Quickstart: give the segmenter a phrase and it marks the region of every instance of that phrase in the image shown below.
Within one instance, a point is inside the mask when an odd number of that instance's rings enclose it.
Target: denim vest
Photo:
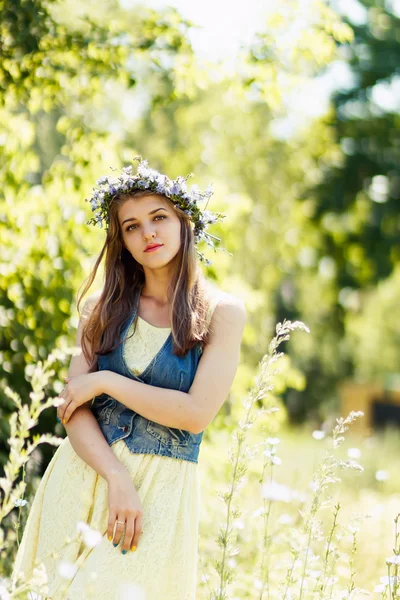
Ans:
[[[203,432],[195,434],[185,430],[165,426],[150,420],[128,408],[111,396],[104,393],[92,399],[91,409],[99,424],[101,430],[110,446],[123,438],[131,453],[154,454],[191,461],[197,463]],[[172,331],[161,348],[141,374],[137,377],[127,366],[123,353],[123,343],[118,345],[115,349],[105,355],[97,357],[98,370],[109,370],[138,381],[155,386],[188,392],[192,384],[202,352],[201,344],[197,344],[183,357],[175,356],[172,351]],[[136,315],[140,289],[138,289],[136,295],[133,311],[121,328],[120,337],[117,341],[125,337]]]

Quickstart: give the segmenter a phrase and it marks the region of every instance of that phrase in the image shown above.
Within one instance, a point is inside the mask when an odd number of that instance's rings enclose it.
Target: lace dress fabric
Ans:
[[[111,446],[113,452],[128,471],[137,490],[143,507],[143,533],[135,552],[120,553],[123,538],[116,548],[107,538],[108,508],[108,483],[79,457],[66,437],[53,456],[37,489],[14,565],[13,578],[21,571],[29,578],[35,566],[44,562],[48,578],[48,595],[34,597],[43,600],[87,600],[92,597],[98,600],[127,600],[133,598],[137,600],[196,600],[198,545],[198,530],[200,507],[200,489],[197,463],[156,455],[131,453],[122,439]],[[124,355],[129,368],[139,375],[164,343],[171,329],[154,327],[139,317],[135,335],[125,342]],[[100,545],[89,548],[79,541],[67,542],[77,538],[76,524],[81,520],[102,533]],[[68,579],[58,570],[62,562],[77,564],[76,573]],[[209,321],[217,303],[216,299],[210,306]]]
[[[134,328],[134,323],[132,323],[127,333],[127,339],[124,345],[123,352],[126,363],[133,373],[138,376],[142,373],[155,355],[160,349],[171,332],[171,327],[164,328],[160,328],[153,326],[138,316],[136,330],[132,336]]]

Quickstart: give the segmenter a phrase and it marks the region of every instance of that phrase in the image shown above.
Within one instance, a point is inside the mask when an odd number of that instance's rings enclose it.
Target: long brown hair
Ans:
[[[173,206],[181,222],[181,241],[180,248],[174,259],[174,269],[167,292],[171,305],[172,318],[171,327],[173,342],[173,352],[178,356],[183,356],[195,345],[199,343],[203,346],[208,342],[210,333],[207,324],[207,314],[209,307],[208,284],[198,265],[194,243],[194,237],[189,218],[183,211],[162,194],[156,194],[149,190],[139,190],[116,196],[110,204],[109,213],[109,225],[104,245],[86,282],[77,304],[78,310],[83,297],[92,285],[101,261],[105,256],[104,273],[104,286],[88,317],[83,321],[81,343],[83,353],[90,366],[90,372],[97,371],[97,356],[106,354],[116,347],[115,342],[120,336],[121,327],[133,310],[136,292],[146,282],[142,265],[135,260],[123,244],[122,232],[118,219],[118,209],[129,199],[152,195],[158,195]]]

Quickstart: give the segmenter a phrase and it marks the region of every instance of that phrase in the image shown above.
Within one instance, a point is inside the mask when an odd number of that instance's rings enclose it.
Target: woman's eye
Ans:
[[[158,218],[164,219],[167,218],[165,215],[156,215],[154,218],[154,220]],[[131,230],[132,227],[136,227],[138,226],[133,224],[129,226],[128,226],[126,230],[127,232]]]

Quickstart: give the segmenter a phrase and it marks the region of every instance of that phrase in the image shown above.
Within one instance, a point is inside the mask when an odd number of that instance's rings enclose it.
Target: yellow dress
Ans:
[[[87,600],[91,598],[98,600],[195,600],[196,596],[200,494],[198,463],[157,455],[131,453],[122,439],[110,446],[113,452],[129,472],[139,495],[143,508],[143,531],[136,552],[121,553],[121,542],[116,548],[107,537],[108,509],[108,483],[79,457],[67,437],[57,449],[44,474],[34,498],[14,565],[12,579],[21,571],[29,578],[34,567],[41,563],[45,565],[48,578],[48,594],[34,597],[43,600]],[[124,345],[125,359],[131,370],[139,375],[164,343],[171,328],[157,328],[139,317],[136,332]],[[77,538],[77,522],[83,522],[102,533],[101,543],[90,549],[81,541],[66,544],[67,539]],[[74,575],[65,571],[65,567],[72,564],[79,566]],[[217,303],[211,302],[209,320]]]

